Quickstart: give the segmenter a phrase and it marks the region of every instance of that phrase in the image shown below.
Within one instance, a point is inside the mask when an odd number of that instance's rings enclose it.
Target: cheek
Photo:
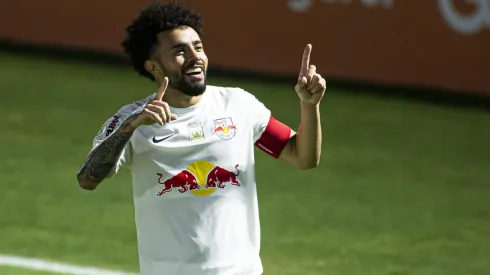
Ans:
[[[180,74],[182,69],[182,61],[177,58],[175,58],[175,59],[165,63],[165,67],[168,72],[175,74]]]
[[[202,53],[200,56],[203,61],[203,62],[206,68],[208,65],[208,59],[205,53]]]

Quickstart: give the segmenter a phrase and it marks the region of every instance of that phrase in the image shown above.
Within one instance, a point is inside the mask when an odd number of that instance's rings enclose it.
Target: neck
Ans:
[[[177,90],[169,88],[168,87],[165,93],[163,100],[165,103],[166,101],[169,106],[176,108],[186,108],[192,106],[196,104],[201,100],[202,96],[203,95],[195,96],[189,96]]]

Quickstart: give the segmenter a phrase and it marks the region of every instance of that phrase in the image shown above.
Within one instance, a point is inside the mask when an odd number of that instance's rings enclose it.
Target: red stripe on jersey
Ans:
[[[290,137],[291,131],[290,127],[277,120],[271,116],[269,120],[268,124],[264,132],[260,138],[255,144],[259,148],[263,151],[275,158],[278,158],[285,147]]]

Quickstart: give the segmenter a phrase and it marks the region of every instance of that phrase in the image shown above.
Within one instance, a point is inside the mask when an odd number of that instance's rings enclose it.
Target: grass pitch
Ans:
[[[407,275],[411,274],[450,275],[490,274],[490,116],[487,112],[381,98],[367,95],[355,95],[336,90],[326,95],[321,106],[324,138],[321,164],[316,170],[297,171],[257,150],[257,175],[262,231],[262,257],[266,274],[343,275]],[[0,123],[3,127],[0,141],[0,253],[17,255],[138,272],[138,262],[130,180],[127,170],[103,183],[96,192],[88,192],[78,188],[75,176],[91,146],[91,141],[102,123],[123,105],[153,93],[157,88],[128,68],[69,62],[0,53]],[[299,105],[294,89],[294,78],[288,85],[209,76],[210,84],[239,86],[253,93],[271,109],[276,117],[295,128],[299,125]],[[0,274],[35,274],[1,267]]]

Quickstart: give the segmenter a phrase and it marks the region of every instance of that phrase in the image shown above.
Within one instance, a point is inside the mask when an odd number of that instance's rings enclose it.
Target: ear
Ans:
[[[164,76],[162,71],[159,65],[156,61],[152,60],[146,60],[144,66],[146,71],[153,75],[153,77],[157,80],[163,79]]]

